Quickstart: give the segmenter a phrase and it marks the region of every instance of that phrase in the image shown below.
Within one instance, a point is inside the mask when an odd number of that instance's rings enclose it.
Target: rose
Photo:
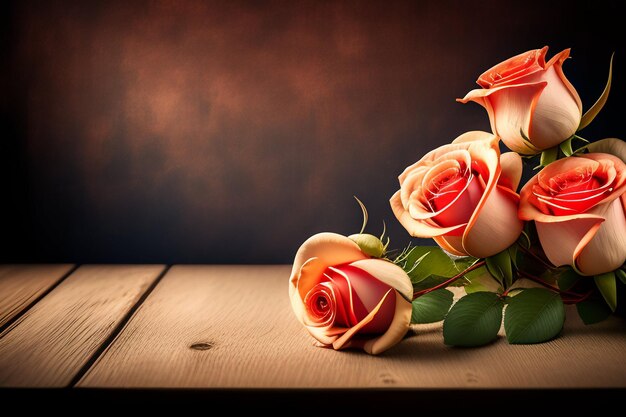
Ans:
[[[519,195],[515,192],[521,176],[522,165],[520,156],[514,153],[506,153],[500,156],[497,137],[485,132],[476,131],[463,134],[452,142],[426,154],[422,159],[407,168],[399,177],[401,189],[394,194],[390,201],[394,214],[407,231],[414,237],[431,237],[445,250],[455,255],[464,256],[470,255],[481,258],[493,255],[505,249],[517,240],[524,224],[517,217]]]
[[[566,49],[553,57],[548,63],[544,62],[548,46],[515,56],[493,67],[481,75],[476,82],[483,88],[470,91],[463,99],[456,99],[463,103],[473,101],[481,105],[487,110],[493,132],[498,135],[511,150],[524,154],[534,154],[557,145],[572,136],[580,125],[582,110],[582,105],[578,93],[562,72],[562,64],[568,58],[570,50]]]
[[[333,233],[321,233],[311,237],[302,244],[295,257],[289,287],[292,307],[297,318],[322,345],[336,349],[360,348],[371,354],[379,354],[399,342],[408,331],[412,310],[412,285],[408,276],[399,266],[382,259],[372,259],[361,251],[355,242],[344,236]]]
[[[626,260],[626,166],[620,158],[607,153],[591,153],[558,160],[549,165],[531,179],[521,190],[521,202],[518,216],[525,220],[534,220],[542,247],[548,259],[556,266],[571,265],[584,275],[594,275],[608,272],[620,267]],[[595,143],[590,148],[596,152],[611,148],[626,156],[626,143],[615,138]]]

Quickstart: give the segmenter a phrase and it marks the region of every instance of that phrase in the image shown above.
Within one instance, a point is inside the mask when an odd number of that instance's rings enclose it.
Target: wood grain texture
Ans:
[[[163,266],[82,266],[45,297],[2,334],[0,341],[0,386],[57,387],[67,386],[74,376],[96,351],[119,322],[163,269]]]
[[[64,264],[41,265],[0,265],[0,327],[4,326],[9,321],[19,314],[43,293],[56,283],[72,268],[72,265]]]
[[[562,337],[548,343],[536,345],[508,345],[502,337],[490,346],[474,349],[449,348],[443,344],[441,324],[415,326],[405,340],[381,356],[375,357],[356,351],[337,352],[315,347],[313,340],[293,316],[288,298],[289,266],[177,266],[171,269],[109,348],[77,385],[85,387],[111,387],[360,388],[466,388],[607,387],[626,387],[626,322],[615,317],[602,324],[586,327],[579,321],[574,311],[570,311]]]

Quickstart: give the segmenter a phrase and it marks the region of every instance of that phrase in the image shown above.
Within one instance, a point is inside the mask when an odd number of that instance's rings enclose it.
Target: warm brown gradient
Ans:
[[[550,43],[553,52],[572,45],[574,59],[564,68],[574,81],[589,83],[589,92],[580,91],[587,106],[603,86],[609,52],[616,48],[611,26],[602,26],[595,12],[564,9],[554,5],[542,12],[523,4],[504,7],[498,2],[477,3],[428,1],[372,2],[267,2],[139,1],[135,2],[19,2],[10,8],[10,27],[7,31],[8,74],[3,112],[10,125],[10,149],[21,163],[9,173],[18,176],[12,189],[22,207],[17,235],[27,233],[23,243],[36,259],[107,261],[288,262],[300,242],[314,232],[333,229],[343,234],[358,231],[361,216],[351,196],[359,195],[371,209],[372,231],[378,233],[383,217],[390,224],[398,246],[407,240],[388,207],[388,199],[397,186],[397,174],[428,150],[450,140],[465,130],[490,128],[482,108],[453,102],[472,88],[476,76],[489,66],[516,53]],[[562,31],[583,20],[593,23],[594,37]],[[604,135],[617,136],[625,129],[617,122]],[[622,97],[612,97],[609,107],[618,107]]]

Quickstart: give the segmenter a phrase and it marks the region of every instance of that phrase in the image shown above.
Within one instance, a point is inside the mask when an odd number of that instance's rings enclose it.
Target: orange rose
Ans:
[[[532,178],[522,189],[519,216],[525,220],[534,220],[541,244],[548,259],[556,266],[572,265],[585,275],[595,275],[618,269],[626,260],[626,166],[620,158],[606,153],[590,153],[576,157],[570,157],[553,162]],[[621,153],[626,155],[626,142],[613,139],[594,144],[595,149],[619,148]]]
[[[545,58],[548,46],[541,49],[532,50],[509,59],[493,67],[481,75],[476,82],[483,88],[470,91],[463,99],[456,99],[463,103],[473,101],[481,105],[487,110],[493,132],[498,135],[511,150],[524,154],[534,154],[557,145],[572,136],[579,127],[582,113],[582,105],[578,93],[563,73],[562,65],[569,55],[570,49],[563,50],[546,63]]]
[[[484,132],[466,132],[451,143],[430,152],[417,162],[407,168],[399,177],[401,189],[393,195],[390,201],[394,214],[407,231],[414,237],[432,238],[445,250],[455,255],[484,258],[500,252],[515,242],[522,230],[523,223],[517,216],[519,196],[515,191],[519,183],[522,171],[521,157],[513,152],[500,155],[497,136]]]
[[[293,309],[299,321],[306,327],[310,334],[326,347],[331,347],[337,350],[347,348],[360,348],[371,354],[381,353],[399,342],[407,332],[411,320],[413,287],[407,274],[398,266],[386,260],[371,258],[362,252],[357,244],[345,236],[332,233],[321,233],[313,236],[303,243],[296,254],[290,279],[289,291]]]

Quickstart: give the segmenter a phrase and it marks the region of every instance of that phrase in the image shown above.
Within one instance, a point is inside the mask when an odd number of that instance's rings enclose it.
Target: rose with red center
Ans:
[[[306,240],[296,254],[290,280],[290,296],[293,309],[298,319],[323,346],[337,349],[360,348],[371,354],[381,353],[399,342],[408,331],[412,309],[412,285],[408,276],[399,266],[382,259],[374,259],[363,253],[357,244],[347,237],[332,233],[320,233]]]
[[[493,67],[481,75],[476,82],[483,88],[470,91],[464,98],[456,100],[465,103],[473,101],[481,105],[487,110],[493,132],[502,138],[503,142],[512,150],[524,154],[534,154],[557,145],[572,136],[580,125],[582,114],[582,103],[576,90],[563,74],[562,65],[569,56],[569,48],[556,55],[546,63],[545,59],[548,47],[542,49],[532,50],[509,59]]]
[[[548,259],[556,266],[571,265],[586,275],[595,275],[611,271],[620,267],[626,260],[626,166],[623,160],[610,153],[593,153],[562,159],[550,164],[528,182],[521,191],[520,217],[525,220],[534,220],[541,244]],[[595,142],[590,148],[595,151],[614,149],[620,149],[619,153],[626,154],[626,143],[616,139]]]
[[[517,217],[519,196],[515,191],[521,178],[522,164],[519,155],[510,152],[500,155],[497,137],[489,133],[476,131],[463,134],[449,144],[430,152],[417,162],[409,167],[399,176],[400,188],[390,200],[395,216],[410,234],[415,237],[432,238],[445,250],[455,255],[464,256],[470,255],[481,258],[491,256],[505,249],[517,240],[524,224]]]

